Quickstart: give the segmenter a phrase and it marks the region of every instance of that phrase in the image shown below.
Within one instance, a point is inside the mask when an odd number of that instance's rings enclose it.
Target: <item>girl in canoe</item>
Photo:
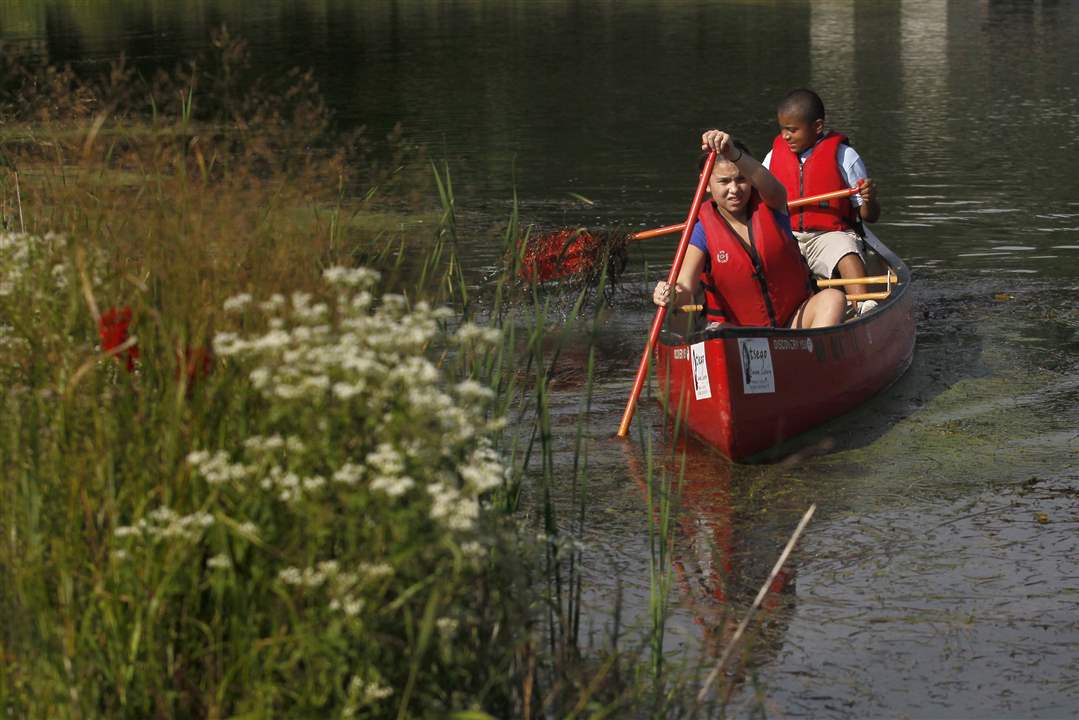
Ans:
[[[652,299],[659,306],[690,304],[699,288],[704,290],[707,318],[712,323],[727,323],[742,326],[766,326],[799,328],[824,327],[841,323],[847,305],[843,291],[828,288],[817,293],[807,266],[791,231],[785,187],[725,131],[711,129],[702,135],[702,149],[717,151],[717,157],[708,186],[712,200],[702,204],[674,290],[663,280],[656,285]]]

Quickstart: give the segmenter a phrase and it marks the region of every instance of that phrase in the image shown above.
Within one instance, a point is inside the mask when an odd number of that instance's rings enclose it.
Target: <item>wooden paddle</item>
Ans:
[[[588,232],[583,228],[570,231],[564,230],[542,235],[528,241],[520,270],[521,278],[531,281],[547,282],[572,276],[589,270],[603,254],[604,246],[612,244],[611,240]],[[855,187],[788,201],[788,208],[792,209],[833,199],[850,196],[857,193],[859,188]],[[684,230],[686,222],[638,232],[613,242],[633,242],[655,238]]]
[[[676,284],[688,246],[693,226],[699,212],[717,156],[716,150],[712,150],[707,157],[681,236],[667,281],[672,287]],[[661,306],[657,309],[631,392],[617,434],[619,438],[626,436],[635,411],[636,405],[647,375],[652,352],[667,314],[668,306]]]

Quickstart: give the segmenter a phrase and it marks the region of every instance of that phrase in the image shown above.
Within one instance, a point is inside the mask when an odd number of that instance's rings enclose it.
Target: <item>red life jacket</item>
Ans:
[[[813,292],[811,274],[794,237],[779,224],[773,214],[754,189],[749,205],[749,247],[745,244],[711,201],[703,204],[697,216],[705,229],[711,272],[703,274],[702,281],[709,320],[744,326],[764,326],[787,327],[796,310]]]
[[[800,163],[798,157],[788,146],[781,135],[777,135],[773,143],[769,170],[785,187],[791,199],[822,194],[849,187],[838,161],[839,145],[847,142],[847,136],[831,131],[819,140],[804,164]],[[848,197],[819,202],[814,205],[791,209],[792,229],[799,231],[818,231],[849,230],[853,229],[853,205]]]

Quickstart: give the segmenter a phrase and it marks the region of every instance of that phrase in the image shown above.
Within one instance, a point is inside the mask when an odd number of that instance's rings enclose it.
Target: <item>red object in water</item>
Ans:
[[[602,242],[597,238],[583,229],[557,231],[537,238],[529,242],[525,250],[519,272],[522,278],[528,281],[546,282],[553,279],[575,275],[593,266],[602,249]]]
[[[722,326],[685,336],[665,329],[654,349],[659,392],[671,417],[678,415],[692,433],[734,460],[748,458],[851,410],[896,381],[911,363],[916,334],[909,268],[874,236],[867,232],[867,247],[874,252],[869,262],[883,262],[898,276],[899,282],[874,310],[840,325],[826,328],[793,330],[787,328]]]
[[[99,318],[98,327],[102,350],[106,352],[112,351],[124,344],[129,338],[128,332],[132,317],[132,312],[130,307],[125,306],[121,308],[111,308],[103,313]],[[135,361],[139,359],[139,351],[137,345],[133,345],[115,356],[123,363],[130,373],[134,370]]]

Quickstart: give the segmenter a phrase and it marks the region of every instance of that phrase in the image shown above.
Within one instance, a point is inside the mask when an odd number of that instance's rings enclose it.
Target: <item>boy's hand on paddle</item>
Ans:
[[[672,300],[672,293],[670,284],[664,281],[660,281],[656,286],[653,293],[653,301],[657,306],[666,307],[670,305]]]
[[[864,203],[870,203],[876,200],[877,194],[877,188],[875,182],[871,179],[867,178],[859,182],[858,187],[858,195]]]

